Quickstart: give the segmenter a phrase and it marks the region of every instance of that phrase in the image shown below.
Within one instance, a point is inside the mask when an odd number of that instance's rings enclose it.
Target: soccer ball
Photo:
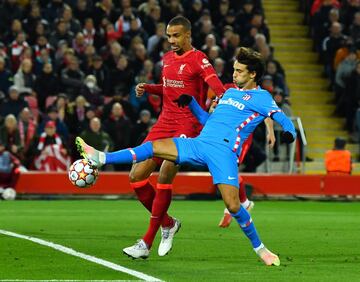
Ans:
[[[16,192],[13,188],[9,187],[4,189],[1,188],[2,192],[1,190],[2,194],[1,195],[4,200],[15,200],[16,196]]]
[[[98,175],[98,169],[90,165],[88,161],[85,159],[79,159],[72,164],[69,169],[68,175],[70,180],[72,184],[80,188],[87,188],[91,186],[96,182]]]

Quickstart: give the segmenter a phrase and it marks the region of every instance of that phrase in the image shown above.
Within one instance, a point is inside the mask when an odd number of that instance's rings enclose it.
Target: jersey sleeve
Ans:
[[[146,92],[150,93],[151,94],[159,96],[163,96],[163,85],[161,84],[145,84],[144,87]]]
[[[218,77],[213,67],[204,53],[203,53],[199,51],[195,64],[195,68],[196,70],[203,79],[215,93],[218,96],[222,95],[225,91],[225,89],[222,83]]]
[[[210,114],[202,109],[201,107],[195,99],[196,98],[192,97],[192,101],[190,102],[189,107],[192,113],[201,124],[204,125],[209,117]]]
[[[266,117],[271,117],[274,113],[281,112],[283,111],[278,107],[276,103],[271,96],[267,91],[263,91],[263,93],[257,95],[261,95],[256,98],[258,99],[254,99],[252,105],[254,110],[260,114]]]

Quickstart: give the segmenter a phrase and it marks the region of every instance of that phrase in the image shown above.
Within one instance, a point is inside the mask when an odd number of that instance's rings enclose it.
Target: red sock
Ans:
[[[153,186],[150,182],[149,179],[145,179],[145,180],[137,182],[130,183],[130,185],[133,189],[136,194],[138,199],[149,212],[151,212],[154,199],[156,194],[155,190]],[[162,227],[168,227],[173,225],[173,219],[166,213],[163,218],[163,220],[161,224]]]
[[[246,190],[245,188],[245,184],[242,177],[240,177],[239,180],[239,198],[241,203],[244,203],[247,199]]]
[[[157,191],[153,203],[152,212],[150,220],[150,224],[148,229],[143,239],[150,249],[151,247],[157,232],[159,229],[164,216],[166,215],[171,202],[172,190],[172,184],[157,184]]]

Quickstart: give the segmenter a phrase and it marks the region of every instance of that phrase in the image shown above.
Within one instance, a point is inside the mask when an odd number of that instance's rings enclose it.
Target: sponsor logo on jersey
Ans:
[[[208,60],[209,59],[204,58],[203,57],[202,62],[201,68],[204,69],[212,65],[210,63]]]
[[[221,104],[230,105],[235,107],[239,109],[239,110],[243,110],[245,106],[245,105],[239,102],[232,99],[233,98],[229,98],[225,100],[224,99],[220,99],[219,104]]]
[[[186,65],[187,64],[182,64],[179,69],[178,74],[182,74],[183,71]]]
[[[163,77],[163,87],[181,88],[185,88],[184,81],[180,80],[176,80],[168,79],[165,77]]]

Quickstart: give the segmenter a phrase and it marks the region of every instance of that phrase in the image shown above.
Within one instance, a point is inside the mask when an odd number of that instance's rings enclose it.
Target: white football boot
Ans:
[[[144,259],[148,258],[150,252],[145,242],[141,239],[134,244],[134,245],[123,249],[123,253],[132,258],[135,259],[141,258]]]
[[[181,222],[178,219],[174,218],[173,217],[174,222],[174,226],[170,228],[165,228],[161,227],[161,241],[159,245],[158,251],[158,255],[160,256],[164,256],[168,254],[171,249],[172,249],[173,239],[176,233],[180,230],[181,226]]]

